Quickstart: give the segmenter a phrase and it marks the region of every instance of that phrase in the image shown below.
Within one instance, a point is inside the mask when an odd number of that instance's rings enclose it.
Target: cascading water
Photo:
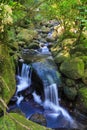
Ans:
[[[30,86],[31,82],[31,67],[28,65],[24,63],[23,62],[22,68],[21,75],[18,75],[19,84],[17,86],[17,93],[25,89]]]
[[[66,110],[59,105],[58,90],[58,83],[60,82],[59,79],[56,68],[52,68],[52,63],[51,65],[48,61],[44,61],[44,63],[42,62],[33,63],[32,65],[35,69],[42,80],[43,82],[44,90],[44,94],[45,98],[44,101],[41,101],[40,96],[38,96],[34,91],[33,96],[36,102],[40,104],[42,107],[43,105],[44,111],[45,109],[44,114],[48,122],[47,125],[49,127],[55,128],[62,127],[68,127],[66,128],[73,126],[73,127],[77,127],[74,121],[71,116],[70,116]],[[63,126],[65,125],[60,123],[62,122],[67,122],[64,124],[68,124],[65,126]]]
[[[24,90],[27,88],[31,85],[31,67],[28,65],[24,63],[22,64],[22,70],[21,70],[21,74],[19,74],[19,71],[18,71],[18,75],[17,75],[18,81],[19,83],[17,84],[17,91],[16,91],[16,95],[15,96],[17,97],[17,105],[19,105],[24,98],[21,94],[20,95],[18,95],[18,92],[20,92]],[[19,69],[18,70],[19,70]]]
[[[28,65],[24,63],[23,63],[22,67],[21,74],[18,74],[18,78],[19,82],[17,85],[17,90],[16,94],[18,101],[17,99],[17,104],[21,109],[25,114],[26,112],[26,117],[29,118],[33,113],[38,112],[38,111],[44,115],[47,121],[47,127],[56,128],[63,128],[68,127],[74,124],[74,122],[73,120],[65,109],[64,109],[59,105],[58,90],[58,86],[60,81],[59,77],[55,64],[53,62],[52,56],[50,55],[49,56],[44,62],[35,62],[30,65],[32,65],[32,69],[33,67],[40,78],[43,84],[44,90],[44,101],[41,100],[41,95],[37,95],[36,88],[34,92],[34,87],[32,93],[34,101],[38,103],[41,108],[45,110],[39,111],[37,107],[36,106],[34,107],[32,103],[33,103],[33,100],[27,103],[20,102],[26,97],[24,97],[21,95],[21,91],[25,90],[27,88],[31,85],[31,67]],[[46,54],[50,54],[49,52],[50,51],[46,50]],[[42,53],[45,53],[45,50],[42,49]],[[19,93],[20,91],[20,95]],[[26,104],[26,108],[25,106]]]

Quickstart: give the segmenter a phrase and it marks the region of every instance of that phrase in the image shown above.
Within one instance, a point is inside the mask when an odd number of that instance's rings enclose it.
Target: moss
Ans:
[[[79,96],[82,102],[83,106],[87,109],[87,88],[84,87],[84,88],[79,89]]]
[[[37,43],[32,43],[30,44],[29,44],[28,48],[31,49],[39,49],[39,44]]]
[[[7,104],[14,93],[15,91],[15,85],[16,87],[15,80],[15,75],[14,70],[13,63],[8,53],[8,49],[7,46],[1,45],[0,46],[0,86],[1,84],[0,88],[2,88],[1,91],[2,89],[2,93],[0,95],[1,99],[2,97]]]
[[[4,116],[5,117],[0,118],[0,130],[3,126],[3,130],[9,130],[7,129],[12,130],[21,130],[19,129],[24,130],[51,130],[47,128],[39,125],[35,123],[33,123],[33,122],[28,120],[22,116],[17,114],[11,113]]]
[[[84,73],[84,63],[80,58],[76,57],[75,58],[71,58],[66,60],[61,64],[60,69],[63,74],[69,78],[74,79],[78,79],[83,77]]]

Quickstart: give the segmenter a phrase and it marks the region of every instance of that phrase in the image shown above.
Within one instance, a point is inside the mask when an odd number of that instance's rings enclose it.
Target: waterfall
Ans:
[[[31,73],[31,67],[28,65],[24,63],[23,63],[22,67],[21,74],[17,76],[18,80],[19,80],[19,84],[17,84],[17,93],[27,88],[31,85],[31,75],[32,71]]]
[[[58,100],[58,95],[56,82],[55,84],[51,75],[47,74],[46,76],[50,84],[51,85],[47,86],[45,84],[44,88],[45,98],[45,102],[48,101],[49,101],[56,105],[59,105]]]
[[[45,101],[47,101],[51,102],[56,105],[60,104],[58,102],[58,95],[57,90],[57,86],[54,82],[54,84],[49,85],[51,86],[46,86],[44,89],[45,97]]]

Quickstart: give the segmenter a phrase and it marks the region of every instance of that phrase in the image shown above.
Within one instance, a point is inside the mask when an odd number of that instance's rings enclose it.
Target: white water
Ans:
[[[29,65],[28,67],[28,65],[23,63],[22,68],[21,75],[19,76],[18,74],[19,84],[17,86],[17,93],[23,90],[24,90],[30,86],[31,82],[31,74],[30,69],[31,69]]]
[[[53,118],[57,118],[60,114],[62,114],[64,118],[70,122],[70,124],[74,124],[74,120],[72,118],[64,108],[63,108],[59,105],[58,92],[58,88],[56,84],[57,83],[54,83],[52,76],[47,74],[46,76],[50,83],[49,87],[48,85],[47,87],[45,83],[44,86],[45,101],[42,103],[42,102],[40,98],[40,96],[38,96],[34,91],[33,95],[35,102],[36,102],[43,106],[45,110],[51,110],[51,113],[47,114]]]
[[[17,93],[18,95],[18,91],[19,92],[26,89],[27,88],[31,85],[31,73],[30,69],[31,69],[29,65],[23,63],[22,68],[21,75],[19,75],[17,77],[19,81],[19,84],[17,86],[16,96],[17,96],[17,102],[16,102],[18,106],[24,98],[22,95],[18,96]],[[17,73],[19,74],[19,72]]]
[[[62,108],[59,104],[58,93],[58,88],[51,75],[50,74],[46,74],[47,80],[49,81],[49,85],[47,86],[44,81],[44,91],[45,99],[43,103],[41,99],[34,91],[33,93],[34,101],[38,103],[43,106],[45,110],[51,110],[51,113],[48,113],[48,115],[54,118],[57,118],[60,114],[64,115],[62,116],[65,117],[66,121],[67,119],[72,125],[74,122],[73,120],[66,110]],[[19,84],[17,86],[17,93],[29,87],[31,83],[31,74],[30,67],[28,65],[24,64],[23,63],[21,74],[22,75],[18,76],[19,80]],[[23,99],[23,96],[19,96],[18,99],[17,104],[18,106]]]

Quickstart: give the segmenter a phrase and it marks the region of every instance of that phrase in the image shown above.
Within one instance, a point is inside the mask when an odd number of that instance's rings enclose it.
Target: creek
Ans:
[[[18,108],[25,114],[26,118],[30,119],[33,114],[38,113],[44,116],[46,120],[46,126],[52,128],[77,128],[77,126],[74,120],[64,108],[60,106],[59,100],[58,91],[60,84],[61,83],[59,74],[57,68],[51,55],[51,54],[46,46],[45,45],[45,50],[43,47],[41,52],[36,52],[35,50],[35,54],[33,54],[31,59],[34,59],[35,56],[36,60],[29,64],[25,63],[26,62],[30,62],[28,60],[31,55],[30,55],[27,49],[26,54],[24,49],[23,56],[23,57],[25,61],[18,66],[17,77],[16,75],[17,81],[17,89],[15,94],[14,97],[15,98],[17,99],[15,103],[15,108]],[[39,60],[40,58],[40,62]]]
[[[61,81],[60,76],[58,72],[57,66],[56,66],[50,51],[49,51],[48,47],[50,44],[50,42],[46,42],[44,43],[38,39],[37,38],[40,48],[36,50],[30,49],[23,49],[22,54],[22,59],[19,60],[19,63],[17,68],[16,79],[17,83],[16,87],[16,91],[9,104],[9,111],[21,111],[26,118],[31,120],[32,116],[35,118],[32,120],[42,125],[44,125],[47,127],[52,128],[56,130],[59,129],[63,130],[64,129],[68,130],[69,129],[77,129],[81,127],[81,125],[76,122],[73,117],[71,117],[69,113],[65,108],[61,107],[60,102],[61,98],[60,100],[59,92]],[[42,116],[41,117],[38,122],[38,116],[35,116],[35,114],[39,114]],[[52,34],[50,31],[48,34],[49,38],[48,38],[49,40]],[[43,119],[41,123],[41,121],[42,117]],[[55,39],[51,39],[52,41]]]

